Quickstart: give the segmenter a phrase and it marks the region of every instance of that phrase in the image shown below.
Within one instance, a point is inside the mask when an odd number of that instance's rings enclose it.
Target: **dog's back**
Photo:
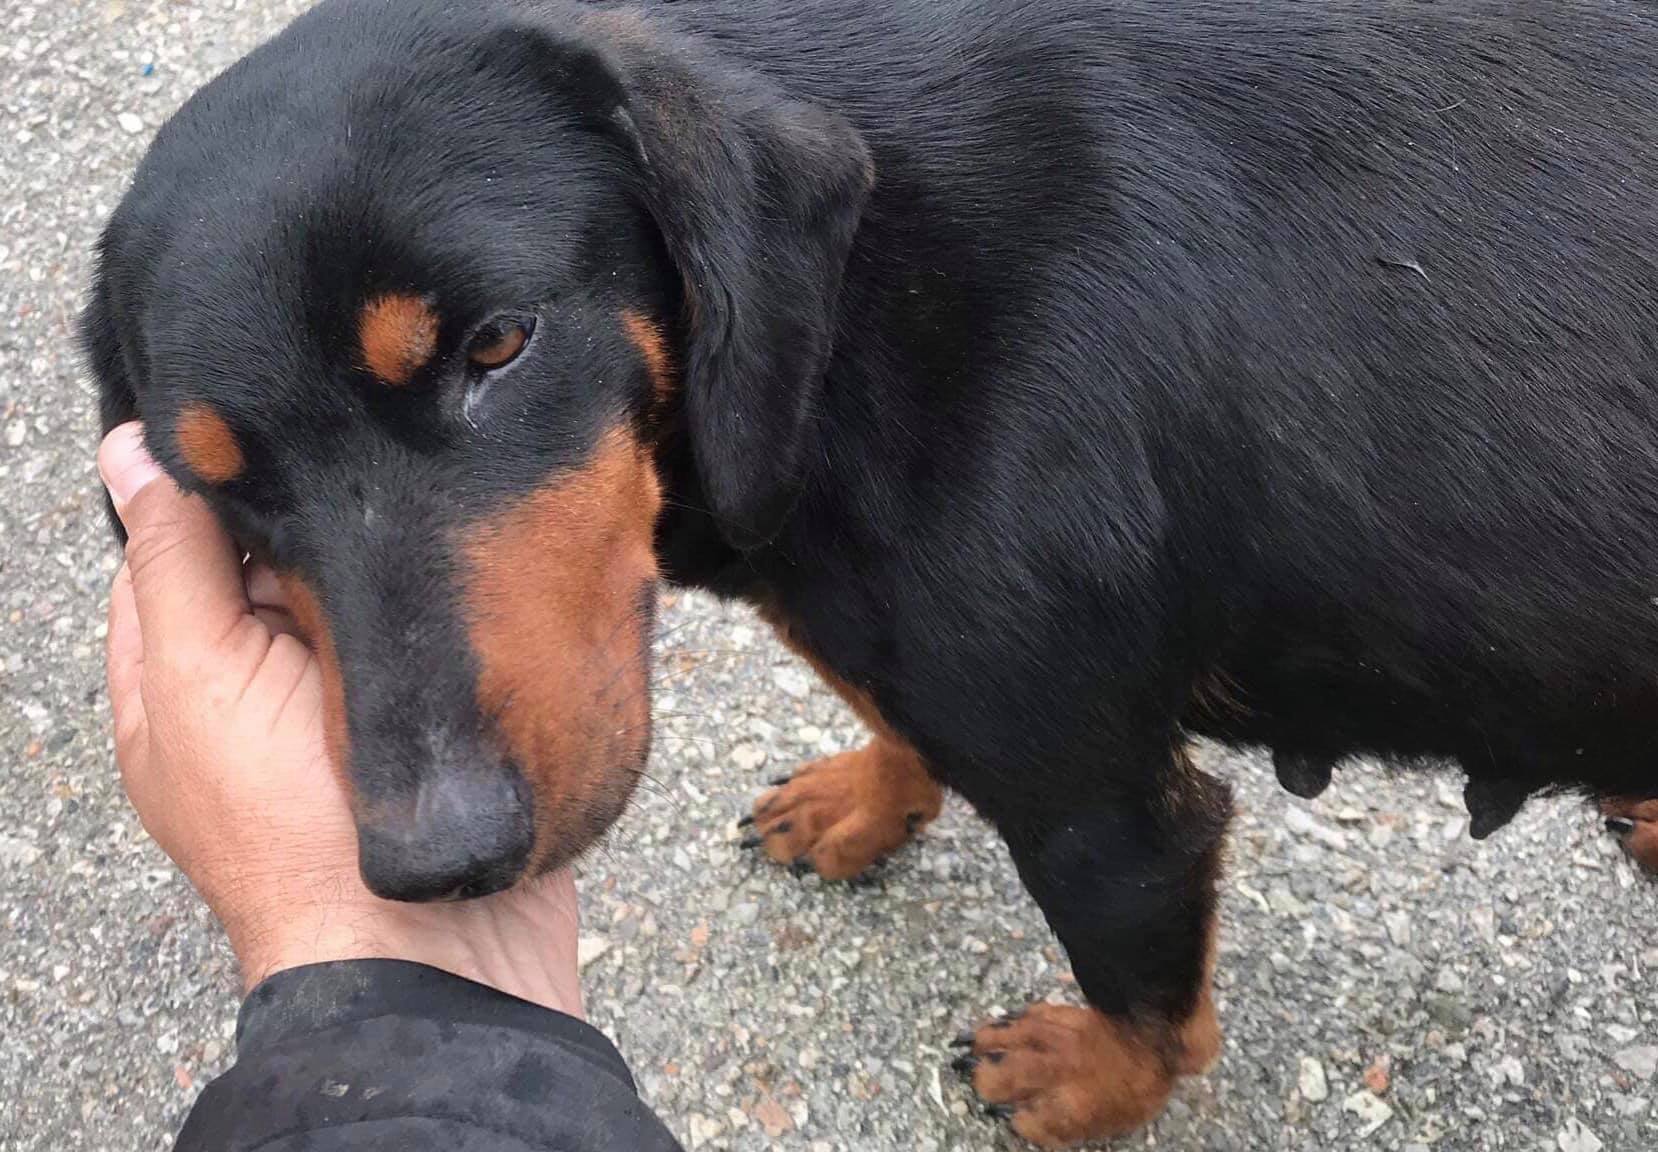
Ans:
[[[881,177],[848,271],[837,357],[823,411],[831,482],[807,494],[791,545],[832,569],[850,555],[878,570],[883,542],[904,540],[905,581],[924,583],[939,608],[899,650],[928,651],[941,620],[968,619],[1027,639],[1031,716],[1049,713],[1045,667],[1120,676],[1122,660],[1152,659],[1160,676],[1222,686],[1184,712],[1185,724],[1226,737],[1306,750],[1456,755],[1474,774],[1629,791],[1651,781],[1658,694],[1658,240],[1658,14],[1640,6],[1333,2],[1065,3],[1034,5],[790,4],[788,19],[744,21],[723,5],[685,7],[683,19],[803,94],[848,113],[872,145]],[[1066,603],[1062,627],[1048,605],[948,587],[961,570],[1035,574]],[[890,649],[864,657],[872,679],[904,682]],[[1158,635],[1123,628],[1123,589]],[[986,514],[987,501],[1023,503],[1017,515]],[[1002,725],[962,737],[981,750]],[[827,615],[869,613],[853,598]]]
[[[1653,784],[1658,675],[1658,299],[1654,287],[1658,178],[1658,27],[1651,9],[1604,5],[1295,4],[1237,7],[1236,25],[1270,20],[1271,28],[1215,28],[1213,50],[1150,52],[1181,78],[1172,101],[1215,142],[1220,251],[1197,256],[1223,334],[1190,381],[1166,392],[1177,404],[1201,391],[1200,409],[1177,416],[1164,450],[1197,498],[1174,517],[1187,587],[1223,589],[1206,600],[1220,633],[1200,656],[1240,685],[1243,711],[1221,711],[1216,730],[1281,746],[1455,754],[1471,772],[1532,784],[1589,780],[1632,789]]]

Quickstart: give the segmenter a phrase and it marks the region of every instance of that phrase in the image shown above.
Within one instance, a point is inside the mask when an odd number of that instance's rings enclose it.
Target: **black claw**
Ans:
[[[986,1104],[984,1110],[986,1115],[994,1119],[1005,1120],[1011,1119],[1016,1113],[1016,1107],[1002,1104]]]
[[[802,878],[808,875],[812,872],[812,868],[806,857],[802,856],[794,859],[789,866],[792,873],[796,878]]]
[[[755,822],[754,814],[750,813],[740,818],[737,823],[737,827],[742,828],[752,826]]]
[[[965,1077],[970,1075],[980,1062],[977,1056],[969,1054],[956,1057],[949,1066],[957,1073]]]
[[[956,1049],[970,1049],[974,1043],[974,1036],[972,1032],[964,1031],[956,1037],[949,1043],[949,1047]]]
[[[739,842],[739,848],[744,850],[758,848],[763,842],[763,838],[759,836],[749,835]]]
[[[880,877],[870,869],[851,878],[847,882],[848,887],[855,890],[862,890],[877,887],[880,882]]]
[[[782,776],[771,779],[769,783],[771,787],[781,787],[791,782],[793,776]]]
[[[913,836],[923,823],[923,815],[919,812],[911,812],[906,815],[906,834]]]
[[[1627,836],[1635,832],[1635,822],[1629,818],[1614,816],[1605,818],[1605,826],[1608,832],[1620,836]]]

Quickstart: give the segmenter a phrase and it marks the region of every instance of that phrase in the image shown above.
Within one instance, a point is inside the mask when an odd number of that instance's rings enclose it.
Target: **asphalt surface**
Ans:
[[[0,1151],[167,1148],[197,1092],[233,1057],[234,967],[215,927],[124,805],[113,768],[100,660],[107,583],[115,568],[91,465],[96,411],[71,334],[94,236],[154,130],[178,101],[301,7],[292,0],[7,0],[0,24]],[[1118,1146],[1224,1151],[1346,1148],[1637,1152],[1658,1147],[1658,886],[1639,878],[1580,804],[1536,803],[1492,842],[1472,844],[1455,781],[1349,768],[1321,801],[1306,805],[1279,791],[1261,760],[1209,750],[1203,756],[1239,787],[1218,981],[1227,1046],[1217,1070],[1184,1086],[1161,1122]],[[590,1013],[630,1059],[646,1097],[691,1148],[927,1151],[1015,1147],[946,1070],[948,1038],[986,1012],[1011,1010],[1030,997],[1074,997],[1064,960],[991,833],[959,804],[867,890],[797,880],[738,851],[733,821],[769,774],[860,739],[850,717],[745,611],[681,595],[664,611],[656,761],[633,811],[582,868]]]

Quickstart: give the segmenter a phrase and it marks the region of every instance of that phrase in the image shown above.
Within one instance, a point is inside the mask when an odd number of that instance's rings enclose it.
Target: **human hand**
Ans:
[[[111,594],[107,664],[122,784],[146,829],[193,883],[227,930],[248,990],[274,972],[307,964],[347,959],[392,958],[426,963],[571,1015],[582,1014],[576,959],[577,909],[572,877],[565,871],[480,900],[420,906],[381,901],[361,883],[348,793],[324,746],[320,664],[298,633],[274,572],[244,563],[206,503],[179,490],[144,451],[141,425],[130,422],[112,431],[99,448],[99,469],[130,540]]]

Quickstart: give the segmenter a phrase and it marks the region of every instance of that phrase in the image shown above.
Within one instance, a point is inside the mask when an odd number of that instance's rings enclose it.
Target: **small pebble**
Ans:
[[[1454,996],[1441,993],[1432,993],[1422,999],[1424,1006],[1432,1018],[1448,1030],[1457,1033],[1466,1030],[1473,1020],[1473,1013]]]
[[[1643,1080],[1651,1080],[1658,1071],[1658,1046],[1645,1045],[1626,1048],[1616,1053],[1613,1058],[1617,1066]]]
[[[1393,1111],[1391,1107],[1369,1091],[1360,1091],[1348,1097],[1343,1103],[1343,1110],[1358,1117],[1362,1125],[1358,1135],[1361,1140],[1375,1133],[1393,1117]]]
[[[1569,1120],[1557,1136],[1557,1144],[1560,1152],[1600,1152],[1605,1146],[1598,1136],[1574,1117]]]
[[[803,699],[811,693],[811,683],[804,671],[792,666],[776,669],[773,675],[773,680],[777,687],[787,695],[796,699]]]
[[[699,1113],[692,1113],[688,1122],[691,1149],[696,1149],[704,1147],[726,1130],[724,1122],[717,1119],[711,1119]]]
[[[741,744],[731,750],[730,757],[738,768],[746,772],[751,772],[757,769],[766,762],[768,755],[765,749],[755,744]]]
[[[577,961],[579,969],[585,969],[610,951],[612,944],[606,937],[585,934],[578,937]]]
[[[42,855],[41,849],[20,839],[7,835],[0,835],[0,866],[9,866],[23,868],[31,867]]]
[[[1303,1099],[1309,1102],[1317,1103],[1326,1100],[1329,1094],[1326,1074],[1322,1065],[1315,1057],[1300,1057],[1299,1068],[1298,1089]]]

